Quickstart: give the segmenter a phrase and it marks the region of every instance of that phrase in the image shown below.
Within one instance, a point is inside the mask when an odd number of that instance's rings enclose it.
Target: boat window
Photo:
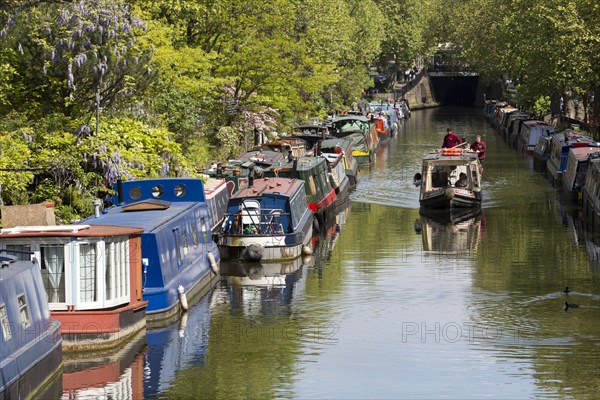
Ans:
[[[196,229],[195,229],[193,225],[191,231],[192,232],[192,236],[194,248],[197,248],[198,246],[198,237]]]
[[[134,186],[136,187],[132,187],[129,192],[129,197],[130,195],[131,199],[136,200],[140,198],[142,194],[142,191],[140,187],[138,186]]]
[[[97,301],[97,281],[96,276],[97,272],[96,255],[96,244],[82,243],[80,246],[79,256],[80,282],[80,298],[82,302],[93,302]]]
[[[52,303],[58,303],[65,302],[65,267],[64,246],[61,244],[45,244],[40,246],[41,264],[40,264],[43,282],[49,302]]]
[[[153,197],[158,198],[162,197],[164,194],[164,189],[162,185],[156,185],[152,188],[151,192]]]
[[[24,329],[30,326],[31,324],[31,320],[25,295],[26,294],[22,294],[17,297],[19,309],[19,313],[21,317],[22,326]]]
[[[11,327],[9,322],[6,308],[4,304],[0,304],[0,324],[2,328],[3,337],[5,342],[10,340],[12,337]]]
[[[180,267],[182,263],[182,258],[180,245],[181,245],[179,232],[179,228],[174,228],[173,231],[175,244],[176,256],[177,266]]]
[[[310,190],[310,194],[311,196],[315,196],[317,193],[315,182],[313,176],[310,176],[307,183]]]
[[[205,218],[201,218],[200,224],[203,240],[203,241],[207,241],[208,237],[207,231],[207,227],[206,223]]]
[[[183,250],[184,256],[187,256],[188,254],[188,244],[186,231],[184,230],[182,233],[182,238]]]
[[[112,242],[105,242],[105,258],[106,262],[105,267],[105,300],[109,303],[115,303],[123,301],[129,301],[129,272],[127,256],[128,252],[127,248],[128,246],[127,239],[123,239]]]
[[[182,184],[177,184],[174,189],[174,193],[176,197],[181,197],[185,196],[186,192],[186,186]]]
[[[31,246],[29,245],[24,245],[7,244],[6,249],[21,251],[25,251],[30,252],[31,250]],[[31,259],[31,254],[29,253],[11,253],[19,260],[26,261],[30,261]]]

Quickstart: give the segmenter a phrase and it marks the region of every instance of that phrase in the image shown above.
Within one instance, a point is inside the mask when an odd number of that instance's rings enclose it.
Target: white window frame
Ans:
[[[4,311],[0,313],[0,328],[2,331],[2,338],[3,342],[7,342],[11,340],[13,336],[12,328],[8,316],[8,310],[5,303],[0,303],[0,311]]]
[[[73,241],[71,244],[72,255],[71,259],[75,268],[73,276],[75,280],[75,293],[77,300],[75,304],[75,310],[82,310],[97,309],[103,307],[104,297],[105,292],[104,271],[104,251],[105,249],[103,241],[89,240],[85,240]],[[83,301],[81,294],[81,262],[80,264],[81,248],[82,244],[95,246],[95,279],[96,301]]]
[[[122,304],[127,304],[130,300],[130,280],[129,245],[129,241],[127,237],[115,237],[110,240],[105,242],[105,252],[108,248],[108,259],[105,260],[103,271],[103,282],[105,282],[106,271],[111,268],[110,285],[113,289],[113,298],[108,298],[111,296],[106,296],[106,287],[104,287],[103,297],[105,307],[110,307]],[[118,247],[122,248],[118,252]]]
[[[2,239],[3,244],[19,245],[28,246],[33,253],[31,257],[41,260],[41,247],[45,245],[62,245],[64,250],[65,270],[65,302],[49,302],[50,311],[67,311],[69,306],[73,306],[75,310],[103,309],[129,303],[131,288],[130,281],[129,238],[125,236],[114,236],[105,242],[104,238],[81,238],[75,241],[68,238],[45,238],[41,241],[37,238]],[[80,244],[90,244],[96,246],[96,286],[97,294],[96,301],[83,302],[81,298],[80,265]],[[119,256],[120,260],[117,264],[106,259],[105,254],[106,246],[122,246]],[[106,268],[112,268],[111,284],[115,291],[115,297],[109,300],[106,295]],[[116,253],[111,256],[116,258]]]
[[[18,239],[5,239],[1,242],[7,245],[15,245],[28,246],[33,254],[31,255],[31,259],[34,258],[41,261],[38,264],[41,270],[42,261],[41,254],[41,246],[46,245],[63,245],[63,257],[65,264],[65,297],[64,302],[50,302],[48,298],[49,309],[52,311],[66,311],[69,305],[73,304],[72,291],[71,266],[69,262],[70,258],[69,247],[70,240],[66,238],[65,239],[55,238],[43,238],[43,241],[33,240],[30,238],[23,237]]]

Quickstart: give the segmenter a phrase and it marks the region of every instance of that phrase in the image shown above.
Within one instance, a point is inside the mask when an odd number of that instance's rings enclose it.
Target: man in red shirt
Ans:
[[[477,152],[478,158],[481,165],[482,166],[483,166],[485,158],[486,148],[486,144],[481,140],[481,136],[477,134],[476,139],[476,140],[470,147],[470,149]]]
[[[460,138],[455,134],[452,132],[451,128],[447,128],[447,133],[444,138],[442,148],[451,148],[457,146],[457,145],[462,143]]]

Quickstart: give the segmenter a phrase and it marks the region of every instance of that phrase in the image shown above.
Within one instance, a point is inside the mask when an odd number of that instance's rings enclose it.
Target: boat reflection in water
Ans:
[[[245,315],[261,315],[285,313],[288,308],[280,306],[290,304],[295,291],[300,290],[304,283],[302,271],[304,265],[312,260],[310,256],[303,256],[286,262],[270,263],[223,263],[220,272],[227,285],[226,289],[228,300],[232,307],[242,309]]]
[[[328,219],[325,231],[317,235],[313,236],[312,240],[313,254],[313,268],[321,272],[321,270],[324,265],[331,257],[340,233],[344,226],[348,215],[350,211],[350,202],[346,200],[346,203],[340,208],[335,216]]]
[[[64,370],[62,378],[63,390],[62,399],[79,399],[83,398],[94,399],[137,399],[144,398],[142,382],[144,374],[145,329],[143,329],[124,345],[117,350],[107,351],[101,354],[97,352],[89,353],[73,353],[64,359]]]
[[[456,255],[457,257],[463,255],[470,254],[476,250],[480,239],[480,234],[483,218],[482,210],[479,208],[450,210],[434,210],[421,208],[420,213],[421,218],[415,224],[415,229],[421,231],[423,242],[423,250],[428,251],[442,253],[446,256]]]
[[[585,230],[583,235],[585,243],[586,250],[591,267],[597,272],[600,272],[600,234],[589,230]]]
[[[195,304],[190,304],[189,310],[181,315],[180,319],[177,323],[161,328],[147,330],[146,336],[147,350],[145,358],[145,365],[143,381],[144,398],[156,398],[165,393],[173,386],[178,371],[194,366],[204,366],[206,351],[208,343],[208,334],[211,315],[211,303],[214,297],[214,289]]]

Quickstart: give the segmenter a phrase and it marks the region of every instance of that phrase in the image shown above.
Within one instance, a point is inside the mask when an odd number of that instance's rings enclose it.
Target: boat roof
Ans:
[[[227,164],[234,165],[239,165],[245,168],[249,168],[255,165],[263,167],[270,167],[274,165],[284,165],[287,161],[287,156],[281,152],[265,149],[258,150],[251,150],[244,153],[237,158],[238,159],[229,160]]]
[[[528,120],[522,123],[525,125],[530,126],[538,125],[546,127],[551,127],[550,125],[543,121],[537,120]]]
[[[0,230],[0,238],[42,237],[91,237],[108,236],[129,235],[140,234],[144,231],[140,228],[124,226],[116,226],[110,225],[96,226],[87,224],[83,225],[72,224],[72,225],[27,226],[19,226],[11,228],[5,228]]]
[[[579,161],[584,161],[588,159],[592,154],[597,154],[597,157],[600,157],[600,149],[597,147],[574,147],[569,150],[569,153],[572,153],[575,158]]]
[[[204,184],[204,188],[206,195],[207,198],[210,197],[217,192],[221,190],[223,190],[222,186],[226,187],[227,181],[223,178],[217,178],[209,177],[207,181]]]
[[[343,116],[339,116],[333,119],[332,122],[334,124],[339,122],[354,121],[358,121],[368,123],[371,121],[366,117],[365,116],[353,115],[345,115]]]
[[[336,137],[328,139],[322,141],[321,144],[321,149],[333,149],[337,147],[341,148],[342,149],[346,149],[351,146],[352,146],[352,141],[349,140],[345,138],[334,138]]]
[[[0,252],[0,292],[4,292],[12,283],[13,278],[34,268],[37,268],[37,261],[20,260],[12,254],[4,252]]]
[[[252,186],[241,189],[231,198],[232,200],[236,199],[252,197],[257,197],[265,195],[284,195],[288,197],[299,190],[303,190],[304,181],[298,179],[290,178],[266,177],[268,178],[255,179]]]
[[[576,143],[586,144],[590,144],[590,147],[597,146],[598,144],[592,137],[570,129],[568,129],[557,133],[553,135],[553,141],[559,142],[563,146],[570,146]]]
[[[189,202],[174,202],[169,204],[167,208],[159,209],[139,209],[132,211],[128,211],[126,207],[120,206],[115,206],[104,210],[99,217],[92,216],[80,221],[83,223],[93,225],[112,225],[142,228],[144,232],[151,232],[190,209],[199,204],[207,204],[194,201]]]
[[[278,149],[284,146],[299,146],[306,147],[306,142],[300,138],[288,137],[283,137],[270,142],[265,143],[255,146],[252,150],[259,150],[265,148],[274,149],[274,151],[278,151]]]

